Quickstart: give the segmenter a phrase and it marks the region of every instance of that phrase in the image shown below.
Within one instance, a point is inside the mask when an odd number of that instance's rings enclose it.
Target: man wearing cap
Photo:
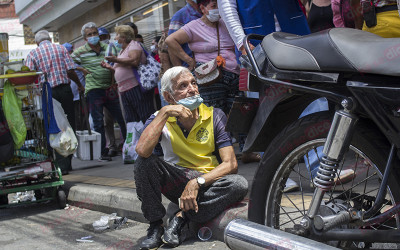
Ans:
[[[86,82],[85,89],[85,94],[87,97],[90,113],[93,119],[94,127],[95,131],[101,134],[101,156],[100,161],[111,161],[111,158],[108,154],[109,150],[106,146],[106,141],[105,137],[103,108],[106,107],[119,124],[123,138],[125,141],[126,133],[126,127],[121,110],[117,91],[111,87],[112,77],[110,70],[101,67],[101,62],[104,60],[107,44],[100,42],[100,40],[98,28],[95,23],[89,22],[82,26],[81,33],[87,43],[75,50],[72,54],[72,59],[82,67]]]
[[[35,41],[38,47],[29,53],[25,61],[25,65],[29,67],[32,70],[44,72],[52,89],[52,97],[61,103],[61,105],[65,112],[68,120],[73,130],[75,131],[75,116],[73,106],[73,95],[70,86],[71,79],[77,83],[79,91],[83,92],[84,88],[75,72],[76,67],[67,50],[62,46],[51,42],[49,32],[45,30],[41,30],[35,34]],[[63,175],[68,174],[68,171],[72,169],[71,164],[72,155],[65,157],[62,156],[56,152],[56,161],[62,172]],[[45,77],[43,74],[40,81],[45,83]]]

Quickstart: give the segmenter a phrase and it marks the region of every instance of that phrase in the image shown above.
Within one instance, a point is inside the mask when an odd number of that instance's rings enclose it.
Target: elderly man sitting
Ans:
[[[143,132],[135,149],[139,155],[134,167],[134,174],[138,196],[142,203],[142,211],[146,219],[150,222],[147,237],[141,244],[141,249],[153,249],[159,247],[163,242],[170,247],[177,247],[182,241],[180,236],[183,226],[190,220],[200,223],[207,222],[219,214],[230,205],[243,199],[248,189],[248,184],[245,178],[237,174],[237,162],[229,133],[225,131],[226,117],[222,110],[204,105],[200,96],[195,78],[187,68],[179,66],[168,69],[163,76],[161,82],[163,96],[169,104],[151,116],[147,121]],[[161,193],[174,203],[179,204],[180,210],[170,220],[169,224],[164,230],[162,219],[167,212],[161,202]],[[163,160],[152,154],[154,148],[160,142],[165,155]]]

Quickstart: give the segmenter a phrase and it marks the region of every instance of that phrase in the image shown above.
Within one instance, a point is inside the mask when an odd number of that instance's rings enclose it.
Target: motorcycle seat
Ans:
[[[311,71],[337,73],[346,72],[380,74],[394,76],[400,76],[400,38],[383,38],[369,32],[347,28],[335,28],[304,36],[300,36],[281,32],[275,32],[268,35],[262,40],[262,46],[271,62],[276,68],[284,70],[305,71]]]

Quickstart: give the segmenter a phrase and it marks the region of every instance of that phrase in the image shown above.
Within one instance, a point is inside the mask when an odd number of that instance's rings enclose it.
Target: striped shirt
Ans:
[[[106,50],[108,45],[104,43],[100,42],[101,48],[99,55],[90,47],[88,43],[80,47],[73,52],[72,57],[75,62],[83,67],[91,73],[87,74],[85,78],[86,85],[85,86],[85,95],[91,90],[96,89],[106,89],[110,87],[111,81],[111,74],[110,70],[101,67],[101,63],[104,59]]]
[[[27,57],[24,64],[32,70],[40,71],[46,74],[48,83],[49,82],[52,88],[61,84],[66,84],[70,83],[70,79],[68,78],[67,71],[71,69],[75,69],[75,65],[68,52],[64,46],[56,44],[54,44],[47,40],[40,42],[38,47],[30,52]],[[40,81],[43,82],[45,81],[45,75],[42,75]]]

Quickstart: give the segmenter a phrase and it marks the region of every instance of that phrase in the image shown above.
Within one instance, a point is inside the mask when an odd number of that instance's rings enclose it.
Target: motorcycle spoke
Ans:
[[[289,219],[290,220],[295,224],[297,224],[295,222],[286,211],[280,204],[276,202],[276,203],[279,207],[281,209],[285,212],[283,213],[286,214],[286,215]]]
[[[311,167],[311,165],[309,161],[309,152],[307,152],[306,156],[308,164],[308,168],[306,164],[306,168],[308,171],[312,185],[313,188],[315,188],[314,179],[312,178],[312,174],[310,169]]]
[[[355,166],[353,171],[355,172],[353,173],[356,173],[358,162],[358,156],[360,155],[356,154],[356,161]],[[350,193],[349,197],[350,197],[352,196],[353,188],[350,189]],[[352,187],[354,184],[354,179],[356,178],[353,178],[351,184]],[[350,200],[347,200],[347,202],[350,202]]]
[[[299,174],[299,181],[301,194],[302,198],[303,211],[304,215],[306,211],[305,208],[304,195],[302,185],[301,178]],[[300,167],[298,162],[297,163],[298,171],[300,174]]]
[[[291,202],[294,207],[304,216],[304,214],[295,204],[292,200],[293,199],[289,198],[289,196],[285,193],[283,193],[287,199]]]
[[[374,172],[375,173],[362,180],[356,184],[350,187],[351,188],[357,187],[358,186],[365,181],[366,181],[371,178],[377,174],[378,173]],[[343,192],[339,194],[335,197],[332,197],[334,198],[328,200],[328,202],[330,202],[337,198],[338,197],[344,194],[344,196],[347,191],[346,191],[344,192]],[[366,193],[365,194],[372,192],[370,191]],[[356,197],[362,196],[360,195]],[[378,189],[373,189],[376,190]],[[351,199],[352,200],[355,198]]]
[[[285,212],[288,214],[295,214],[300,212],[297,211],[293,211],[289,212]],[[283,215],[286,213],[280,213],[277,215]],[[301,215],[300,217],[302,217]]]
[[[288,221],[286,222],[285,222],[281,224],[279,224],[279,227],[283,226],[293,221]],[[303,218],[303,216],[299,216],[295,218],[293,219],[296,220]],[[295,224],[297,223],[292,222]]]
[[[344,155],[342,162],[342,166],[338,169],[340,169],[338,174],[337,172],[336,174],[338,179],[338,183],[339,182],[341,186],[343,191],[345,191],[344,194],[346,196],[346,200],[350,199],[349,198],[346,193],[346,191],[342,182],[340,178],[340,173],[342,170],[346,157],[346,155]],[[336,182],[334,182],[334,185],[332,189],[331,190],[331,194],[336,190],[336,186],[337,186]]]
[[[370,168],[370,164],[368,164],[368,167],[366,172],[366,176],[368,176]],[[364,187],[364,192],[362,193],[365,194],[367,186],[367,182],[365,182]],[[361,204],[363,204],[364,200],[364,195],[363,194],[362,199]]]
[[[385,223],[394,218],[395,214],[391,216],[386,219],[386,220],[379,224],[377,228],[375,229],[377,230],[382,227],[393,229],[397,229],[398,228],[394,228],[387,225],[385,225]],[[375,213],[372,217],[374,216],[386,206],[389,204],[390,200],[389,200],[384,204],[383,205],[379,211]]]

